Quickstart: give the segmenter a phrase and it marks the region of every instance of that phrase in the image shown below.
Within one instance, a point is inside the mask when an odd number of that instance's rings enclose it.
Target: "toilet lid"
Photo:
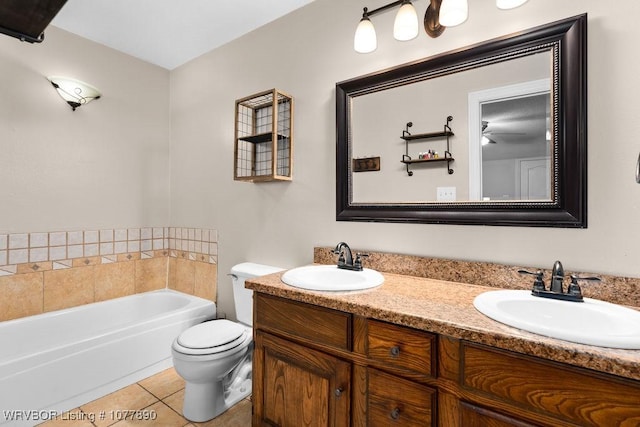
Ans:
[[[210,353],[221,351],[234,347],[244,340],[247,332],[245,327],[237,323],[223,319],[206,322],[196,325],[188,329],[178,336],[177,342],[181,347],[198,350],[210,349]]]

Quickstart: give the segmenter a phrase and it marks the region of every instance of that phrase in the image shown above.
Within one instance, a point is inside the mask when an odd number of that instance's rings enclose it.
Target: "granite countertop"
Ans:
[[[640,350],[625,350],[604,348],[573,343],[546,337],[520,330],[489,319],[474,308],[473,299],[480,294],[497,288],[388,273],[383,273],[385,281],[381,286],[370,290],[341,292],[326,292],[310,291],[289,286],[281,281],[282,272],[248,280],[245,284],[247,288],[263,293],[334,309],[469,341],[615,375],[640,381]]]

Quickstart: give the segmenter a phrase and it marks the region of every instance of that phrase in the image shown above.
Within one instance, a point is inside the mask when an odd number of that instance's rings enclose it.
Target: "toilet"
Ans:
[[[186,385],[184,398],[183,415],[188,419],[195,422],[203,422],[214,418],[250,394],[252,387],[251,381],[253,342],[253,292],[243,286],[246,279],[282,271],[282,268],[247,262],[233,266],[231,273],[237,322],[225,319],[211,320],[191,327],[180,334],[172,343],[172,356],[175,370],[185,381]]]

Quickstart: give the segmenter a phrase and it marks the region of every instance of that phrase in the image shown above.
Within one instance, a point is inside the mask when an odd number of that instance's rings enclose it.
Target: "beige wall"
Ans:
[[[0,233],[12,233],[169,225],[169,71],[157,67],[50,26],[42,44],[30,44],[2,35],[0,41],[0,192]],[[86,81],[101,90],[103,97],[73,112],[58,95],[46,78],[52,75],[62,75]]]
[[[634,55],[640,31],[635,21],[640,12],[640,4],[635,0],[616,1],[616,7],[597,0],[533,0],[517,10],[498,11],[493,0],[470,0],[469,20],[461,26],[447,29],[439,39],[431,39],[422,32],[417,39],[403,43],[392,40],[393,11],[372,18],[380,42],[376,52],[364,56],[352,50],[353,35],[364,5],[372,9],[388,2],[384,0],[355,1],[320,0],[171,72],[171,221],[219,229],[220,259],[219,303],[223,310],[231,311],[230,281],[224,276],[234,264],[246,260],[288,267],[312,262],[313,245],[334,245],[343,239],[354,247],[409,254],[550,267],[555,259],[562,259],[566,268],[639,277],[637,237],[640,233],[640,186],[634,182],[635,164],[640,148],[636,140],[639,125],[640,102],[639,61]],[[589,228],[585,230],[540,228],[361,223],[335,222],[335,82],[586,12],[589,16],[588,33]],[[295,96],[294,141],[295,145],[293,183],[254,184],[233,182],[233,100],[274,86]],[[422,15],[428,1],[414,2]]]

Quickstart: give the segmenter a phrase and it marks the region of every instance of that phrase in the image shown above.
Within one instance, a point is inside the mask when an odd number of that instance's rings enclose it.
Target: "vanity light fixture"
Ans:
[[[355,32],[354,41],[354,50],[359,53],[370,53],[377,49],[377,41],[375,29],[369,18],[375,14],[394,7],[400,6],[394,22],[394,39],[401,41],[406,41],[416,38],[419,32],[417,14],[410,0],[399,0],[370,11],[364,6],[362,17]],[[468,0],[430,0],[424,18],[424,27],[427,34],[433,38],[440,36],[445,28],[460,25],[468,19]],[[500,9],[511,9],[521,6],[529,0],[496,0],[496,6]]]
[[[408,41],[418,36],[419,29],[417,13],[410,0],[399,0],[370,11],[365,7],[363,11],[362,19],[358,25],[354,38],[354,51],[361,53],[369,53],[373,51],[377,48],[377,40],[375,30],[369,18],[371,16],[394,7],[400,6],[394,22],[394,38],[400,41]]]
[[[102,96],[98,89],[84,82],[70,78],[58,76],[52,76],[47,78],[57,91],[61,98],[67,102],[71,107],[74,112],[77,107],[86,104],[95,99],[98,99]]]

